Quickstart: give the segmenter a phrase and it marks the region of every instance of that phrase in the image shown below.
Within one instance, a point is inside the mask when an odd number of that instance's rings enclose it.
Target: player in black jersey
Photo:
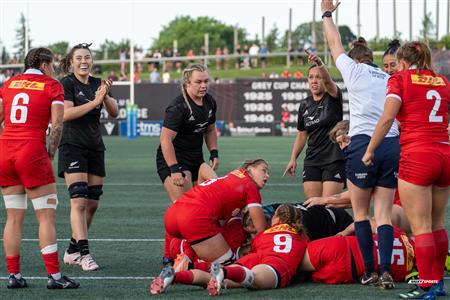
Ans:
[[[307,208],[302,203],[292,204],[294,207],[299,208],[302,213],[302,222],[310,241],[322,238],[344,233],[347,227],[353,224],[353,219],[350,214],[348,214],[346,210],[341,208],[327,208],[324,206],[314,206]],[[243,225],[245,231],[251,234],[256,232],[250,219],[248,216],[249,214],[245,213],[243,217]],[[271,218],[278,207],[284,203],[274,203],[276,204],[265,205],[262,207],[266,216]]]
[[[304,162],[303,178],[305,199],[312,197],[329,196],[341,192],[344,186],[345,174],[345,168],[344,155],[337,145],[332,143],[328,136],[329,131],[333,128],[336,123],[342,120],[343,115],[342,102],[342,93],[335,83],[334,83],[322,61],[317,55],[307,52],[309,63],[313,63],[308,72],[308,84],[312,95],[300,103],[298,118],[298,133],[292,149],[291,158],[283,175],[294,176],[297,165],[296,161],[303,149],[306,143],[308,145]]]
[[[90,75],[93,64],[92,54],[89,48],[90,44],[80,44],[73,47],[61,62],[61,67],[64,72],[70,74],[61,79],[65,94],[63,131],[59,149],[58,175],[65,179],[71,200],[71,212],[70,216],[72,235],[69,247],[64,256],[64,263],[69,264],[78,264],[86,271],[98,270],[98,266],[89,253],[88,238],[88,230],[98,206],[99,199],[103,192],[102,190],[105,174],[104,153],[105,149],[100,130],[100,113],[103,107],[113,117],[118,116],[118,107],[116,101],[110,93],[111,81],[105,82]]]
[[[163,127],[160,138],[160,145],[157,150],[156,163],[158,173],[170,199],[174,201],[198,182],[217,177],[215,171],[219,165],[215,116],[217,108],[215,100],[207,92],[209,81],[209,74],[207,68],[200,64],[194,64],[183,71],[181,89],[182,93],[173,100],[166,109]],[[204,162],[202,148],[204,139],[210,152],[209,165]]]

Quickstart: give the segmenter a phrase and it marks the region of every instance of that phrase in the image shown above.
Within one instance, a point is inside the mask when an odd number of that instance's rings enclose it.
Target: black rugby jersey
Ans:
[[[80,118],[64,122],[62,136],[60,145],[69,144],[97,151],[104,151],[105,147],[102,139],[100,127],[100,115],[103,104],[98,106]],[[73,74],[61,78],[61,82],[64,88],[65,101],[73,101],[74,107],[82,105],[95,99],[95,94],[101,83],[101,79],[89,76],[87,84],[82,83]],[[108,96],[112,96],[110,92]]]
[[[186,161],[191,162],[199,162],[203,161],[202,146],[203,148],[204,132],[208,126],[215,123],[217,106],[215,101],[211,95],[207,93],[203,98],[203,105],[199,106],[187,96],[192,110],[192,114],[181,94],[173,100],[166,109],[163,126],[178,133],[173,141],[176,157],[178,162]],[[158,154],[161,155],[161,145],[158,149]]]
[[[325,208],[325,206],[317,205],[307,208],[305,208],[301,202],[296,204],[292,204],[294,207],[299,208],[302,213],[302,223],[310,240],[314,240],[335,235],[346,228],[353,222],[352,218],[343,208]],[[275,203],[277,204],[265,205],[263,207],[264,213],[273,216],[276,210],[282,203]]]
[[[344,156],[338,145],[331,142],[328,133],[343,117],[342,98],[342,92],[338,89],[337,97],[333,98],[330,94],[325,93],[321,100],[315,101],[311,95],[300,103],[298,117],[297,129],[300,131],[306,131],[308,135],[306,155],[304,161],[304,166],[317,166],[329,164],[339,160],[343,160]]]

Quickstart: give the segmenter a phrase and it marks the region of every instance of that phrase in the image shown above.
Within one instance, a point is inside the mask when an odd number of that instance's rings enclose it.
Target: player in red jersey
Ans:
[[[20,271],[20,254],[22,227],[27,207],[27,196],[31,199],[39,225],[39,242],[42,255],[48,275],[47,289],[77,288],[79,284],[67,277],[61,275],[59,267],[55,225],[57,201],[55,178],[51,164],[61,136],[64,107],[64,96],[63,89],[60,83],[51,77],[54,73],[53,62],[53,53],[45,48],[37,48],[29,51],[25,58],[25,73],[15,76],[6,82],[0,90],[0,123],[4,121],[3,133],[0,137],[0,183],[7,213],[7,219],[4,231],[4,247],[6,258],[6,265],[9,273],[8,288],[22,288],[28,286]],[[50,119],[52,127],[47,150],[45,133]]]
[[[312,280],[317,283],[336,284],[342,284],[358,282],[358,278],[362,276],[364,272],[364,262],[355,236],[334,236],[310,242],[301,265],[301,270],[307,272],[312,272]],[[395,228],[394,236],[391,271],[393,279],[397,282],[404,281],[405,277],[411,272],[414,264],[414,250],[411,241],[405,233]],[[375,266],[378,266],[378,257],[377,236],[374,234],[374,248]]]
[[[241,169],[233,171],[222,177],[205,181],[184,194],[169,207],[165,215],[166,245],[171,244],[169,240],[173,237],[187,240],[200,259],[210,262],[217,261],[224,263],[233,261],[233,254],[229,246],[223,237],[219,221],[228,219],[239,214],[244,208],[248,208],[258,233],[266,229],[266,223],[263,211],[261,207],[261,198],[259,190],[263,188],[269,178],[267,162],[261,159],[245,161]]]
[[[371,164],[374,158],[374,152],[395,118],[400,121],[402,128],[400,139],[401,149],[401,155],[399,173],[399,187],[400,197],[415,238],[415,248],[416,258],[420,279],[425,281],[420,284],[421,289],[417,291],[418,295],[413,297],[430,297],[443,290],[443,272],[448,246],[448,239],[444,224],[446,207],[449,195],[450,175],[450,148],[447,128],[448,124],[448,110],[450,99],[450,91],[449,84],[446,78],[433,72],[431,62],[431,52],[427,45],[421,42],[410,42],[402,46],[397,52],[397,57],[399,64],[399,71],[388,80],[387,95],[384,112],[378,123],[374,134],[363,158],[363,162],[367,165]],[[436,287],[432,286],[437,282]]]
[[[307,239],[302,225],[301,214],[298,208],[288,204],[282,204],[276,211],[272,219],[272,226],[268,229],[256,236],[252,243],[251,253],[238,260],[234,265],[222,267],[217,261],[211,264],[211,273],[206,272],[205,268],[175,273],[172,267],[168,266],[154,280],[150,288],[151,294],[159,294],[165,292],[169,285],[173,283],[205,286],[208,285],[209,294],[213,296],[219,295],[225,280],[228,287],[244,287],[254,289],[265,289],[282,288],[289,285],[299,266],[306,250]]]

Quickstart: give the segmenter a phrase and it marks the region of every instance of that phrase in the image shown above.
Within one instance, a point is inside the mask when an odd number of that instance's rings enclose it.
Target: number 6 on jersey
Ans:
[[[10,119],[11,123],[18,123],[22,124],[26,122],[28,109],[26,105],[29,103],[29,95],[23,92],[18,94],[13,98],[10,115]],[[18,104],[20,99],[22,99],[22,105]]]

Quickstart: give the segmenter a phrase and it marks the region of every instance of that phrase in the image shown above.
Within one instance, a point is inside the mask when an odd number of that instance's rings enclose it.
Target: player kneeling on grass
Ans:
[[[158,277],[154,279],[150,287],[150,294],[159,294],[165,292],[169,285],[174,283],[196,285],[207,287],[211,296],[216,296],[221,293],[224,286],[230,287],[245,287],[251,289],[265,289],[282,288],[289,285],[303,258],[306,249],[307,239],[303,226],[299,209],[289,204],[282,204],[276,211],[272,219],[272,226],[256,236],[252,243],[250,253],[237,261],[232,265],[223,267],[217,262],[204,264],[202,269],[197,269],[175,273],[173,267],[167,265]],[[210,273],[206,272],[210,264]]]

